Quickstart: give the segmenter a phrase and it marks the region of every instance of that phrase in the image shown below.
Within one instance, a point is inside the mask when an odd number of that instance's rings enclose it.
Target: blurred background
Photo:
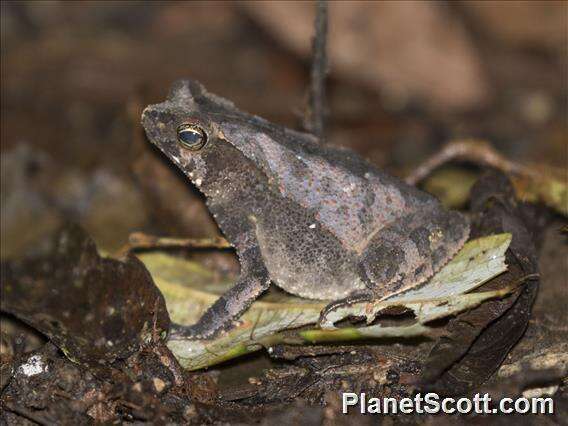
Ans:
[[[126,243],[129,233],[137,230],[159,235],[204,237],[218,233],[198,194],[146,141],[138,119],[146,104],[162,101],[174,79],[189,78],[200,80],[210,91],[234,101],[238,107],[287,126],[298,127],[305,102],[314,9],[310,2],[126,2],[2,1],[1,6],[1,257],[15,257],[39,244],[43,237],[68,221],[80,222],[104,250],[114,251]],[[558,1],[526,2],[409,2],[334,2],[330,4],[329,143],[351,147],[380,167],[401,176],[453,138],[474,137],[485,138],[510,159],[547,166],[566,167],[568,151],[567,100],[568,3]]]

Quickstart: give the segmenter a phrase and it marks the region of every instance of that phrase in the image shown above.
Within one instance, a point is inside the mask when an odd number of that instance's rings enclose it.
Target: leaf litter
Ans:
[[[281,343],[301,345],[322,342],[335,342],[383,338],[430,337],[438,333],[429,323],[478,306],[486,300],[504,297],[516,288],[507,286],[497,290],[468,293],[507,270],[504,256],[511,241],[511,233],[502,233],[469,241],[455,257],[426,284],[381,301],[359,303],[331,312],[319,328],[315,326],[320,317],[320,312],[329,302],[308,300],[289,295],[275,301],[268,298],[254,302],[232,329],[211,340],[189,340],[175,336],[169,337],[168,346],[183,367],[193,370],[205,368],[242,355]],[[231,283],[209,284],[214,280],[211,272],[194,262],[158,252],[140,254],[139,257],[148,269],[164,297],[172,322],[184,325],[192,325]],[[397,307],[414,314],[415,322],[397,325],[370,324],[374,319],[387,309]],[[362,327],[349,326],[338,328],[333,327],[335,323],[348,317],[368,317],[367,325]]]

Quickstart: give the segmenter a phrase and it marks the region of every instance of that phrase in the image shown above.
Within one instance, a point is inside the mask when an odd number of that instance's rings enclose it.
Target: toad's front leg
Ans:
[[[252,248],[240,254],[241,274],[235,285],[218,299],[202,316],[195,325],[185,326],[176,324],[172,325],[172,335],[186,337],[193,340],[214,338],[218,333],[231,327],[234,320],[240,316],[252,303],[258,296],[268,289],[270,282],[269,274],[263,262],[258,249]]]

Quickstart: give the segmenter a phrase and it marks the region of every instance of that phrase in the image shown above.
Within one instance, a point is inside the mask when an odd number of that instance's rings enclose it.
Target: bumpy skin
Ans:
[[[146,107],[141,121],[149,139],[169,157],[206,196],[208,207],[228,241],[235,247],[241,264],[241,274],[238,282],[209,309],[196,325],[177,331],[194,338],[209,338],[230,325],[272,282],[289,292],[306,298],[340,300],[331,304],[329,310],[356,298],[381,299],[424,282],[452,258],[468,237],[469,227],[466,218],[457,212],[444,210],[435,198],[378,170],[352,152],[320,145],[313,136],[291,130],[238,110],[231,102],[209,93],[197,82],[185,80],[175,83],[166,102]],[[177,140],[177,126],[188,122],[199,125],[208,135],[208,143],[198,151],[187,150]]]

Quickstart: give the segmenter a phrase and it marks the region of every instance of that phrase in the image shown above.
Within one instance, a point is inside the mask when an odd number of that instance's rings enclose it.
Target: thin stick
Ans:
[[[327,63],[327,54],[326,50],[328,19],[327,2],[324,0],[318,0],[316,8],[315,29],[315,33],[312,43],[312,64],[310,78],[309,96],[308,103],[304,116],[304,128],[316,136],[323,141],[325,136],[325,120],[327,113],[325,85],[328,64]]]
[[[217,249],[223,249],[232,247],[228,241],[221,237],[194,239],[196,238],[180,238],[158,237],[138,232],[130,234],[129,239],[129,246],[130,250],[135,249],[148,249],[171,248],[194,248]]]
[[[405,180],[408,184],[415,185],[424,179],[440,166],[457,159],[471,162],[480,165],[484,165],[493,167],[506,173],[514,173],[524,175],[533,176],[535,173],[528,168],[513,162],[505,158],[500,154],[488,143],[482,140],[457,140],[446,145],[438,152],[418,166]]]

